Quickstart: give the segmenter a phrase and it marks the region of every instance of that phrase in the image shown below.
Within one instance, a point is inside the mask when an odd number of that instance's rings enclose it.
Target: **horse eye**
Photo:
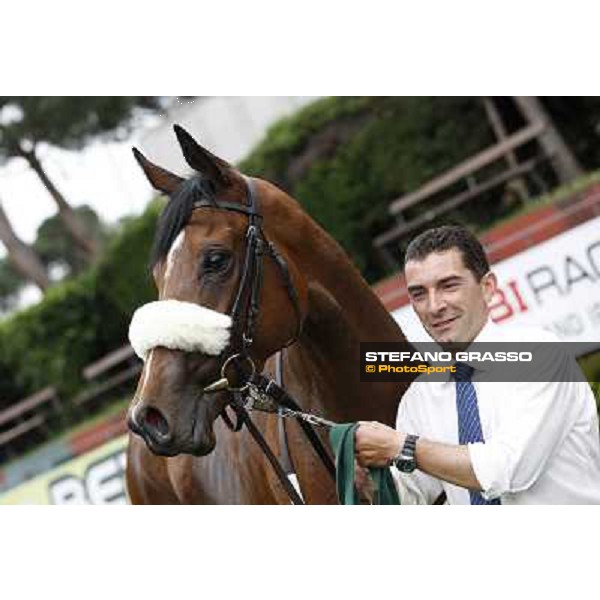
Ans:
[[[223,251],[211,251],[204,256],[202,266],[204,272],[216,273],[224,270],[229,265],[230,259],[230,255]]]

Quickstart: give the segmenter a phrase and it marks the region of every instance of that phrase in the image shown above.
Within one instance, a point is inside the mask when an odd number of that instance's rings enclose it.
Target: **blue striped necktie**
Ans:
[[[456,387],[456,399],[458,420],[459,442],[460,445],[484,441],[479,414],[476,391],[471,379],[474,370],[471,366],[464,363],[456,362],[456,371],[453,375]],[[469,490],[471,505],[489,504],[500,505],[499,499],[488,501],[484,499],[479,491]]]

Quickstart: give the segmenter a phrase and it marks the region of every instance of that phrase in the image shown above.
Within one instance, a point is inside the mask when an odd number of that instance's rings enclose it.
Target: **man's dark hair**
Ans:
[[[436,228],[432,228],[422,233],[412,240],[408,246],[405,255],[404,264],[411,260],[421,261],[433,252],[441,252],[455,248],[460,251],[465,267],[469,269],[478,281],[491,269],[483,248],[478,239],[469,231],[465,228],[460,226],[443,226]]]

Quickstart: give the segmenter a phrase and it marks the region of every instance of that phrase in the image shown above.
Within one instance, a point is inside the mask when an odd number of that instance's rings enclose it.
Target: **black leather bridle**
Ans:
[[[245,237],[246,243],[245,260],[238,290],[231,312],[231,316],[234,323],[238,322],[242,315],[243,309],[244,297],[247,298],[245,325],[242,335],[243,351],[247,351],[252,344],[254,332],[260,307],[259,300],[262,281],[262,258],[265,254],[271,257],[279,268],[289,297],[295,311],[297,319],[297,330],[294,336],[285,345],[290,346],[300,336],[302,325],[302,316],[297,292],[290,275],[286,261],[277,251],[274,245],[267,240],[262,228],[262,217],[260,213],[258,199],[254,183],[250,178],[244,178],[247,191],[245,204],[223,201],[204,196],[193,204],[193,209],[207,207],[242,213],[248,217],[248,224]]]
[[[318,455],[335,481],[335,464],[311,425],[334,425],[330,421],[302,412],[299,406],[282,387],[282,368],[277,369],[276,382],[256,372],[250,353],[260,309],[260,295],[262,284],[263,256],[268,255],[277,265],[296,315],[297,325],[295,334],[282,348],[292,345],[301,334],[303,319],[298,296],[286,261],[264,234],[258,196],[253,180],[244,177],[246,192],[245,204],[219,200],[204,194],[194,202],[193,209],[212,208],[240,213],[247,216],[248,224],[245,236],[246,245],[244,263],[238,290],[230,314],[236,335],[226,350],[222,353],[221,378],[204,388],[204,392],[229,391],[232,397],[229,404],[237,416],[237,424],[233,423],[224,408],[222,415],[225,422],[232,430],[238,431],[245,425],[267,457],[293,504],[305,504],[289,480],[285,471],[249,415],[248,408],[289,416],[297,417],[298,422]],[[243,378],[243,385],[235,387],[230,384],[226,373],[230,364],[235,370],[237,376]],[[250,374],[244,371],[245,366],[250,366]],[[277,361],[281,368],[282,359],[280,354]]]

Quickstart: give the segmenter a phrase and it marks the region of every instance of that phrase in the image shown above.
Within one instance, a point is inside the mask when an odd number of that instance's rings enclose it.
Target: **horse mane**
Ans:
[[[183,182],[174,194],[170,198],[168,203],[163,210],[159,218],[151,252],[149,266],[151,270],[159,263],[165,259],[174,241],[190,220],[193,209],[195,203],[203,199],[207,199],[216,205],[215,190],[211,181],[199,173]]]

